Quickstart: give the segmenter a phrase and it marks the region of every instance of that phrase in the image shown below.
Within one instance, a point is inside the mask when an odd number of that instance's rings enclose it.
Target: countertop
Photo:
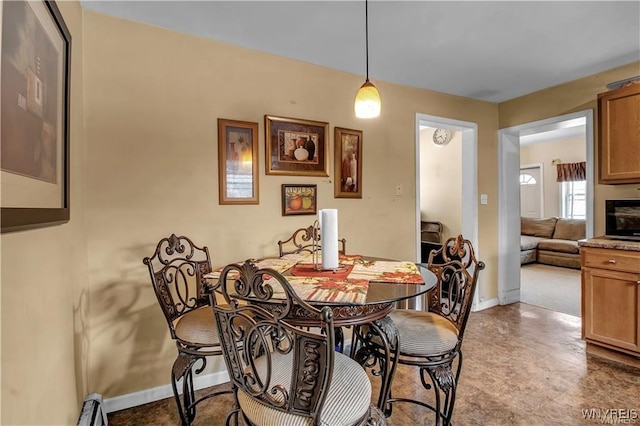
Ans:
[[[596,238],[584,239],[578,241],[578,245],[584,247],[604,248],[609,249],[625,250],[636,251],[640,251],[640,241],[618,240],[609,238],[601,237],[594,237]]]

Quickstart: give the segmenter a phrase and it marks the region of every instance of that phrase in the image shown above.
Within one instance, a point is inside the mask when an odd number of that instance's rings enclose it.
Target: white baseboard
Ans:
[[[141,405],[163,399],[173,397],[173,393],[171,384],[165,385],[115,397],[104,400],[104,410],[109,413]],[[194,378],[194,388],[197,390],[224,383],[229,382],[227,370],[218,372],[205,375]]]
[[[493,299],[485,300],[475,305],[475,308],[472,310],[475,312],[483,310],[499,305],[499,300],[496,298]]]

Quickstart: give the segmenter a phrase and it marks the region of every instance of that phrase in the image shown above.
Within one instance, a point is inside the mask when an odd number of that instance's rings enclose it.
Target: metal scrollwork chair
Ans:
[[[160,306],[167,322],[171,337],[176,343],[178,354],[171,371],[171,383],[182,425],[190,425],[195,417],[197,404],[206,399],[225,392],[215,392],[196,399],[192,375],[201,373],[206,365],[206,357],[222,354],[216,325],[210,311],[208,295],[205,291],[206,281],[203,276],[212,271],[210,256],[207,247],[196,247],[188,237],[172,235],[160,240],[152,256],[143,258],[143,262],[148,268],[155,293]],[[177,386],[182,379],[182,399]]]
[[[386,420],[380,411],[370,405],[371,387],[368,377],[360,365],[346,356],[334,351],[333,313],[330,308],[316,309],[299,298],[285,278],[273,269],[259,269],[249,260],[241,264],[231,264],[224,268],[217,284],[209,288],[211,303],[221,337],[227,370],[235,393],[235,408],[227,416],[225,425],[240,420],[249,425],[386,425]],[[287,317],[294,308],[297,316],[303,312],[306,318],[316,319],[323,333],[315,333],[296,326],[287,321]]]
[[[462,355],[461,346],[480,270],[484,269],[485,264],[477,260],[471,242],[460,236],[447,239],[441,248],[430,253],[428,267],[437,277],[437,286],[429,293],[428,300],[429,312],[402,309],[393,311],[389,315],[396,327],[399,337],[399,351],[393,354],[398,363],[418,367],[421,383],[428,390],[433,389],[435,404],[407,398],[393,398],[391,393],[386,401],[385,414],[391,415],[393,404],[399,402],[411,402],[432,410],[435,414],[435,425],[450,425],[452,418],[458,381],[462,365]],[[381,357],[379,336],[363,334],[367,330],[358,330],[358,339],[369,339],[364,343],[374,357]]]
[[[313,251],[313,240],[315,229],[313,225],[305,228],[301,228],[297,230],[287,239],[278,241],[279,255],[281,257],[287,254],[312,253]],[[339,251],[342,255],[346,253],[346,239],[343,238],[338,240],[339,244]]]

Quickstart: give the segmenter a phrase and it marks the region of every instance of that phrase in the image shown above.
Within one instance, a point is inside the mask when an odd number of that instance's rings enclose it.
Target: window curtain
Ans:
[[[556,164],[557,170],[557,182],[563,182],[586,181],[586,162],[579,162],[577,163],[562,163]]]

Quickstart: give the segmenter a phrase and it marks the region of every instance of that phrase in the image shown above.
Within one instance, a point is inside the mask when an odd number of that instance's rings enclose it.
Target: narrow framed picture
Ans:
[[[334,162],[335,171],[334,188],[334,198],[362,198],[362,149],[363,131],[357,130],[335,127],[334,132],[335,155]]]
[[[317,214],[317,185],[282,184],[282,216],[295,215],[313,215]]]
[[[329,123],[316,121],[265,115],[265,142],[266,174],[275,175],[322,176],[328,176],[329,150]]]
[[[9,1],[2,3],[0,90],[2,94],[2,105],[0,109],[1,136],[1,151],[0,155],[2,206],[2,232],[21,230],[64,223],[70,220],[70,150],[69,146],[70,112],[70,78],[71,36],[55,1]]]
[[[219,183],[219,204],[259,204],[258,146],[258,123],[224,119],[218,118],[218,161]]]

